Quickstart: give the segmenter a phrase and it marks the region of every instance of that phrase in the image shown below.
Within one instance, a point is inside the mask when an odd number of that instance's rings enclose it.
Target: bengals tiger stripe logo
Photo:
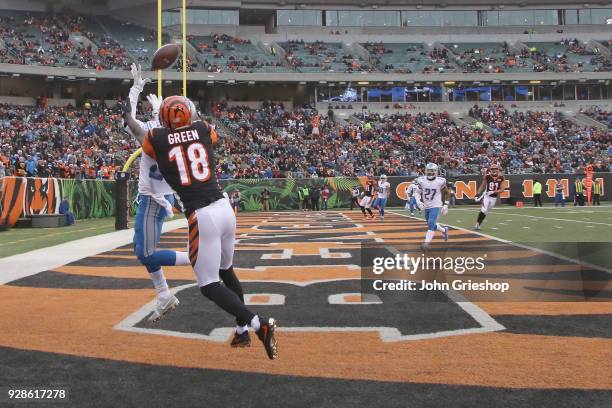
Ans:
[[[0,225],[4,227],[13,227],[21,215],[23,210],[23,200],[25,185],[25,178],[5,177],[2,181],[2,190],[0,220]]]
[[[191,125],[192,113],[189,105],[190,105],[186,98],[181,96],[171,96],[163,100],[160,110],[160,118],[163,125],[168,128],[175,129]]]
[[[2,194],[0,201],[1,205],[0,218],[0,226],[6,227],[10,227],[14,226],[19,218],[31,214],[52,214],[57,213],[60,200],[60,190],[58,180],[50,178],[4,177],[3,181]]]
[[[56,185],[56,180],[51,178],[37,178],[33,179],[26,179],[26,184],[24,198],[24,214],[51,214],[55,213],[58,206],[59,200],[55,193],[58,189]]]

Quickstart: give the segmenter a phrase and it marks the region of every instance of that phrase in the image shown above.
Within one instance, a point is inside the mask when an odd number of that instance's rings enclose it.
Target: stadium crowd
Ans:
[[[549,72],[612,71],[611,57],[596,45],[590,45],[575,39],[562,39],[556,43],[549,43],[548,47],[562,47],[563,52],[548,52],[546,43],[529,47],[504,43],[492,48],[486,43],[479,47],[458,51],[453,47],[434,46],[430,50],[422,44],[407,44],[404,50],[393,49],[381,42],[363,44],[370,56],[359,56],[342,48],[341,44],[318,41],[291,40],[283,44],[285,62],[277,57],[275,48],[271,47],[267,56],[251,44],[251,40],[223,34],[211,34],[210,38],[189,36],[190,41],[201,54],[202,59],[190,61],[189,71],[250,73],[271,67],[275,70],[361,72],[379,71],[405,73],[416,71],[425,73],[454,71],[457,65],[467,72],[505,72],[515,70]],[[0,51],[0,62],[4,63],[52,66],[62,66],[101,70],[128,70],[132,61],[148,65],[151,50],[134,45],[153,41],[155,36],[150,30],[116,20],[115,30],[125,26],[125,33],[117,32],[112,35],[95,22],[95,17],[65,12],[54,16],[23,12],[0,14],[0,38],[5,46]],[[395,55],[393,62],[382,63],[388,55]],[[401,54],[405,54],[405,60],[401,60]],[[84,41],[78,40],[79,36],[84,37]],[[609,41],[603,48],[611,46]]]
[[[581,172],[587,163],[597,163],[597,167],[609,168],[610,153],[612,146],[612,132],[598,128],[581,126],[562,116],[560,112],[510,111],[500,105],[491,105],[485,108],[473,107],[469,114],[489,127],[490,133],[482,145],[497,152],[501,165],[509,172],[522,172],[526,170],[545,173]]]
[[[581,109],[580,112],[603,124],[607,125],[608,129],[612,129],[612,111],[608,111],[603,109],[599,106],[594,107],[589,109]]]
[[[122,131],[122,119],[117,109],[102,105],[90,104],[80,108],[47,106],[45,99],[40,99],[36,106],[24,106],[0,104],[0,161],[3,165],[5,175],[95,179],[112,179],[115,173],[137,146],[136,141],[129,138]]]
[[[339,48],[337,44],[326,43],[322,41],[308,42],[301,40],[292,40],[282,45],[286,52],[285,57],[292,68],[299,70],[303,67],[312,68],[318,68],[324,71],[328,71],[338,70],[337,65],[341,66],[344,72],[372,72],[377,69],[366,61],[362,61],[358,56],[343,52],[342,48]]]
[[[500,165],[505,173],[548,173],[581,171],[586,163],[595,163],[598,171],[609,171],[612,148],[612,132],[599,128],[580,127],[557,112],[511,112],[502,106],[474,107],[468,113],[475,119],[473,124],[452,120],[447,113],[386,114],[360,113],[347,121],[334,119],[333,111],[324,116],[308,105],[288,111],[282,104],[266,103],[259,109],[216,103],[211,110],[212,121],[218,127],[221,142],[218,148],[217,174],[220,179],[243,178],[315,177],[381,175],[415,176],[422,173],[425,163],[436,162],[449,176],[479,172],[494,161]],[[39,99],[36,106],[0,105],[0,158],[5,175],[111,179],[138,144],[122,130],[122,122],[117,109],[100,104],[86,104],[80,108],[47,106],[46,100]],[[598,115],[609,117],[608,113],[599,111]]]
[[[557,112],[510,112],[501,106],[475,107],[469,113],[478,120],[475,125],[454,123],[447,113],[387,114],[357,114],[354,121],[336,123],[308,106],[288,112],[279,104],[267,104],[257,110],[241,107],[227,107],[217,104],[214,115],[228,128],[230,136],[224,143],[222,178],[258,177],[277,177],[290,172],[296,177],[323,177],[336,175],[355,176],[379,174],[413,176],[422,173],[425,163],[435,161],[450,175],[475,173],[495,160],[506,173],[544,173],[581,171],[585,163],[596,163],[600,171],[608,171],[610,164],[609,153],[612,148],[612,133],[600,129],[580,127],[565,119]]]
[[[200,38],[189,36],[188,39],[204,56],[204,61],[202,61],[203,70],[209,72],[227,72],[250,73],[254,72],[258,69],[265,67],[281,67],[284,65],[279,61],[262,60],[255,55],[249,55],[244,53],[236,52],[237,47],[243,46],[252,46],[251,41],[247,39],[242,39],[225,34],[212,33],[208,41],[204,41]],[[193,70],[198,70],[198,65],[194,62],[192,66]]]
[[[10,15],[8,16],[0,16],[0,35],[6,46],[2,58],[2,62],[18,64],[33,64],[49,66],[64,65],[66,61],[62,61],[62,59],[68,60],[74,56],[75,46],[69,39],[69,32],[60,26],[59,22],[54,18],[48,16],[37,18],[27,14],[23,20]]]

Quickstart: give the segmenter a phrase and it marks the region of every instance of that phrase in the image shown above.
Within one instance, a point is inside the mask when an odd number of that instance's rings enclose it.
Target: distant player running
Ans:
[[[500,171],[498,165],[492,164],[484,176],[477,192],[477,197],[476,201],[481,201],[481,208],[477,218],[477,222],[475,228],[476,230],[480,230],[482,224],[488,212],[494,208],[497,202],[500,193],[504,192],[503,182],[504,184],[504,176],[500,174]]]
[[[193,103],[181,95],[165,98],[160,107],[160,121],[163,127],[145,132],[130,114],[130,105],[124,105],[124,117],[131,131],[141,143],[144,152],[157,161],[161,173],[170,186],[176,191],[184,205],[189,227],[189,256],[201,293],[224,310],[236,317],[237,329],[231,344],[234,348],[251,345],[247,325],[251,326],[264,345],[269,359],[277,358],[277,345],[275,337],[276,322],[273,318],[265,319],[255,314],[245,306],[242,287],[233,269],[233,261],[236,227],[236,218],[228,200],[224,199],[215,174],[215,159],[213,147],[217,142],[217,133],[208,124],[197,119],[197,113],[192,110]]]
[[[447,189],[447,184],[445,179],[438,176],[438,166],[434,163],[428,163],[426,167],[426,175],[417,178],[416,182],[421,192],[422,201],[425,211],[425,219],[427,222],[428,228],[422,249],[427,250],[437,230],[442,233],[444,241],[448,241],[448,227],[443,227],[437,222],[440,215],[446,215],[448,211],[448,205],[449,193]]]
[[[156,321],[162,318],[164,314],[179,304],[178,299],[170,293],[163,271],[162,266],[189,265],[189,258],[187,253],[167,250],[157,250],[165,217],[173,215],[174,193],[172,189],[166,182],[159,171],[157,163],[147,153],[143,152],[140,159],[138,190],[138,207],[135,220],[134,247],[137,258],[146,268],[157,292],[157,300],[155,309],[148,320]],[[131,108],[131,115],[142,130],[147,131],[151,129],[160,127],[158,117],[160,101],[155,94],[147,97],[153,108],[152,120],[143,123],[134,118],[139,97],[145,86],[151,79],[142,79],[141,68],[132,63],[132,73],[134,81],[129,93],[129,101]]]
[[[406,196],[407,198],[406,209],[409,209],[411,216],[414,216],[414,210],[417,209],[420,215],[422,204],[420,203],[420,199],[421,193],[419,187],[415,179],[405,190]]]
[[[378,182],[377,192],[377,196],[373,203],[373,207],[379,211],[379,216],[381,220],[384,220],[384,216],[385,212],[384,213],[385,206],[389,196],[391,187],[390,183],[387,180],[387,176],[383,174]]]
[[[373,219],[374,217],[371,207],[373,203],[376,190],[376,183],[373,178],[369,178],[364,191],[363,196],[359,202],[360,208],[364,216],[364,219],[368,220],[368,214],[367,216],[366,211],[369,213],[369,219]]]

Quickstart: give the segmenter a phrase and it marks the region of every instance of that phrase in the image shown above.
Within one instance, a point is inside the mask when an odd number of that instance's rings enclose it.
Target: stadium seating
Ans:
[[[605,59],[596,58],[599,56],[593,50],[576,40],[571,40],[567,39],[557,43],[543,42],[529,42],[525,43],[530,51],[531,58],[535,63],[539,65],[538,71],[575,72],[589,72],[602,70],[606,70]]]
[[[286,50],[286,57],[289,64],[299,72],[371,72],[376,70],[374,66],[367,61],[365,61],[356,54],[344,49],[342,43],[330,43],[319,41],[314,42],[294,41],[291,41],[280,44]]]
[[[469,114],[484,125],[475,126],[451,119],[447,113],[387,114],[359,113],[348,121],[332,122],[309,106],[288,111],[280,104],[267,103],[259,109],[216,103],[212,111],[221,137],[217,172],[220,178],[255,178],[320,176],[381,174],[410,176],[418,174],[426,163],[432,161],[438,163],[447,175],[473,174],[496,159],[506,173],[575,172],[587,163],[600,163],[609,170],[608,147],[612,131],[581,126],[557,112],[510,111],[501,106],[473,107]],[[94,104],[90,109],[48,107],[42,101],[35,107],[0,105],[0,159],[5,164],[6,174],[66,177],[71,178],[109,178],[137,146],[136,141],[125,136],[117,110]],[[611,114],[595,109],[590,116],[610,125]]]
[[[109,179],[137,146],[137,142],[123,133],[121,117],[117,109],[111,109],[102,105],[92,105],[90,109],[69,107],[48,107],[43,99],[36,107],[0,104],[0,160],[4,162],[6,175],[31,176],[50,176],[66,178],[94,178]]]
[[[446,51],[438,48],[428,49],[425,44],[417,43],[367,43],[363,45],[369,52],[379,69],[386,72],[403,73],[413,73],[452,72],[456,71],[456,67],[449,62],[448,56]]]
[[[608,126],[608,129],[612,129],[612,111],[607,111],[600,109],[602,108],[597,106],[592,109],[580,111],[584,114],[599,122]]]
[[[472,108],[469,114],[491,127],[492,133],[488,141],[483,140],[482,146],[493,150],[501,160],[503,166],[511,173],[520,173],[528,169],[538,172],[576,172],[588,163],[602,162],[607,163],[610,132],[605,130],[580,126],[564,116],[560,112],[510,111],[501,106],[492,105],[483,109],[476,107]]]
[[[157,40],[156,34],[151,31],[144,28],[128,22],[120,21],[104,16],[97,17],[99,25],[104,31],[102,34],[110,37],[121,45],[135,60],[143,65],[150,66],[151,58],[157,49]]]
[[[288,71],[279,58],[266,54],[249,40],[245,40],[221,34],[214,34],[210,36],[191,36],[189,40],[199,52],[197,58],[204,71],[213,72],[239,72],[243,73],[260,72],[279,72]]]
[[[513,71],[515,66],[516,54],[507,43],[444,43],[445,47],[452,51],[454,55],[454,62],[460,66],[463,72],[484,72],[491,73]]]
[[[336,42],[291,40],[279,44],[284,50],[284,58],[259,48],[256,39],[243,39],[223,34],[212,34],[208,36],[190,36],[189,41],[197,51],[189,65],[190,71],[252,73],[257,72],[270,73],[295,71],[304,73],[333,72],[343,73],[380,71],[391,73],[506,72],[598,72],[612,70],[612,61],[607,50],[602,50],[601,46],[610,48],[610,39],[586,43],[576,39],[562,39],[558,42],[519,42],[508,44],[501,42],[449,42],[429,44],[413,42],[372,42],[356,45],[351,37],[341,38]],[[133,61],[148,66],[157,47],[156,35],[146,28],[108,16],[81,15],[67,10],[52,16],[43,13],[12,11],[0,11],[0,62],[104,70],[127,70]],[[78,43],[71,34],[84,37],[91,43]]]
[[[15,11],[1,11],[0,16],[0,37],[3,41],[6,48],[4,52],[3,61],[7,62],[30,65],[61,66],[76,66],[75,57],[76,53],[74,44],[69,40],[69,33],[56,18],[40,13],[35,13]]]

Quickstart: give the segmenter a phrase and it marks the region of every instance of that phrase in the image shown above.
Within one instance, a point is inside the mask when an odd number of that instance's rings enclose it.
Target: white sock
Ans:
[[[165,278],[162,269],[155,272],[149,274],[153,282],[155,288],[157,292],[160,297],[168,297],[170,294],[168,286]]]
[[[188,253],[186,252],[178,252],[177,250],[176,254],[176,258],[175,265],[178,266],[189,265],[191,264]]]
[[[239,335],[244,333],[248,331],[248,327],[247,325],[241,326],[237,325],[236,327],[236,331]]]
[[[425,237],[425,243],[430,243],[432,240],[435,234],[435,231],[428,230]]]
[[[259,318],[256,314],[251,321],[251,327],[256,331],[258,331],[260,329],[261,325]]]
[[[436,224],[437,230],[437,231],[442,232],[446,231],[444,230],[446,229],[439,224]]]

